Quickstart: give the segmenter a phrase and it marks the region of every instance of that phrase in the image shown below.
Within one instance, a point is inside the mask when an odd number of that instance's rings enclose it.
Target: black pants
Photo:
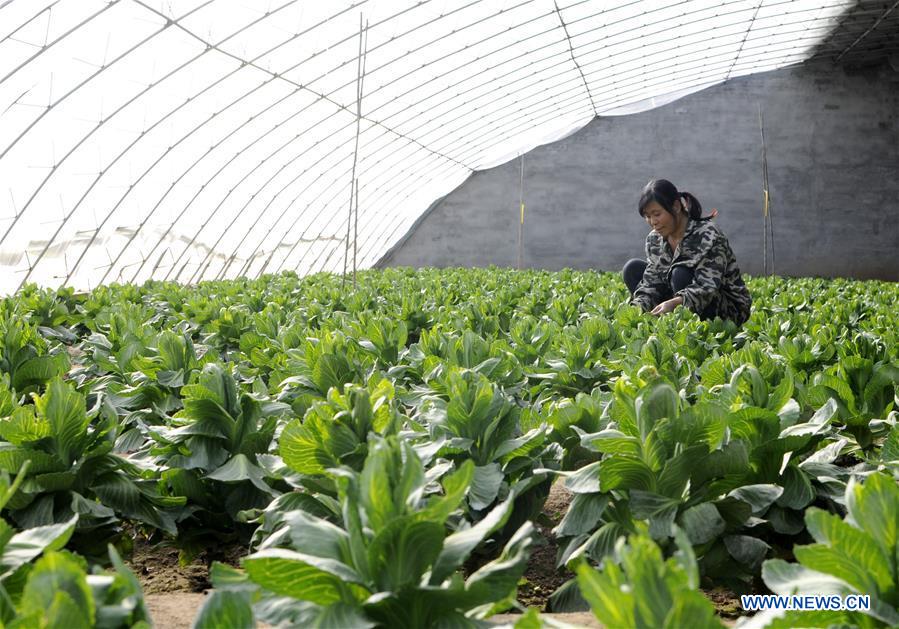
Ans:
[[[643,277],[647,264],[646,260],[634,258],[628,261],[624,266],[622,272],[623,278],[632,296]],[[694,270],[687,267],[681,266],[675,266],[672,270],[670,280],[671,293],[665,296],[665,300],[673,297],[675,293],[690,285],[694,278]],[[716,303],[712,302],[700,315],[700,319],[705,320],[713,318],[717,315]]]
[[[630,260],[625,264],[622,272],[624,280],[632,296],[643,277],[647,264],[645,260],[635,258]],[[671,297],[675,293],[690,285],[694,278],[694,273],[692,269],[682,266],[676,266],[672,269],[670,286],[671,290]]]

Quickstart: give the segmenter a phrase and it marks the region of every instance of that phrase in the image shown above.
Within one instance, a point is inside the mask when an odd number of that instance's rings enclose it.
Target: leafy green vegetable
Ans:
[[[597,618],[607,627],[723,627],[722,623],[715,617],[713,605],[698,591],[698,570],[690,543],[682,533],[676,534],[679,550],[671,559],[664,560],[660,549],[646,533],[619,539],[613,554],[605,559],[599,572],[583,561],[576,567],[578,586]]]
[[[337,618],[355,619],[372,626],[427,626],[439,620],[481,617],[499,607],[514,591],[528,559],[533,527],[525,523],[496,558],[463,580],[458,570],[480,542],[505,523],[511,512],[512,498],[497,506],[479,523],[447,535],[447,520],[459,507],[474,477],[474,465],[469,461],[444,479],[441,494],[429,494],[425,468],[410,444],[392,437],[372,444],[361,473],[344,468],[339,471],[341,518],[339,525],[299,510],[283,514],[282,527],[260,545],[260,550],[244,559],[245,577],[232,574],[218,585],[227,593],[209,601],[201,612],[201,619],[220,614],[229,618],[246,617],[248,607],[253,600],[257,619],[273,623],[289,618],[325,623]]]

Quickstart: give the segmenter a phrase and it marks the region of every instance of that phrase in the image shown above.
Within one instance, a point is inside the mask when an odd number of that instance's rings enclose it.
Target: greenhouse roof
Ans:
[[[856,2],[852,0],[685,0],[634,1],[566,0],[271,1],[205,0],[0,0],[0,185],[0,267],[4,293],[28,282],[89,288],[103,282],[172,279],[188,282],[290,269],[302,273],[343,270],[355,251],[359,268],[372,266],[432,203],[477,171],[506,161],[538,145],[568,135],[595,117],[642,111],[734,77],[781,68],[811,58]],[[847,33],[843,55],[868,33]]]

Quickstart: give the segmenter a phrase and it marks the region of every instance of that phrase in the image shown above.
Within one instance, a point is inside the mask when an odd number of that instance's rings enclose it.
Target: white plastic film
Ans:
[[[342,270],[355,257],[360,269],[373,265],[435,200],[449,192],[474,171],[500,164],[538,145],[563,137],[600,115],[619,115],[647,109],[734,77],[802,62],[829,33],[853,0],[458,0],[332,0],[312,3],[299,0],[5,0],[0,9],[0,291],[12,292],[27,282],[90,288],[100,283],[171,279],[187,282],[292,269],[302,273]],[[357,89],[362,82],[361,119],[357,119]]]

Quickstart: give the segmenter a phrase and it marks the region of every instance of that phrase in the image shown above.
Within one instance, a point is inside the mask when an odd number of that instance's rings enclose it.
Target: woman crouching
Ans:
[[[742,278],[728,240],[710,220],[715,214],[702,218],[702,206],[692,194],[678,191],[672,183],[663,179],[649,181],[643,191],[638,206],[639,213],[653,229],[646,237],[646,260],[632,259],[625,264],[623,271],[624,280],[632,296],[630,303],[656,315],[666,314],[682,304],[705,320],[717,317],[731,320],[740,326],[749,318],[752,301],[750,294]]]

